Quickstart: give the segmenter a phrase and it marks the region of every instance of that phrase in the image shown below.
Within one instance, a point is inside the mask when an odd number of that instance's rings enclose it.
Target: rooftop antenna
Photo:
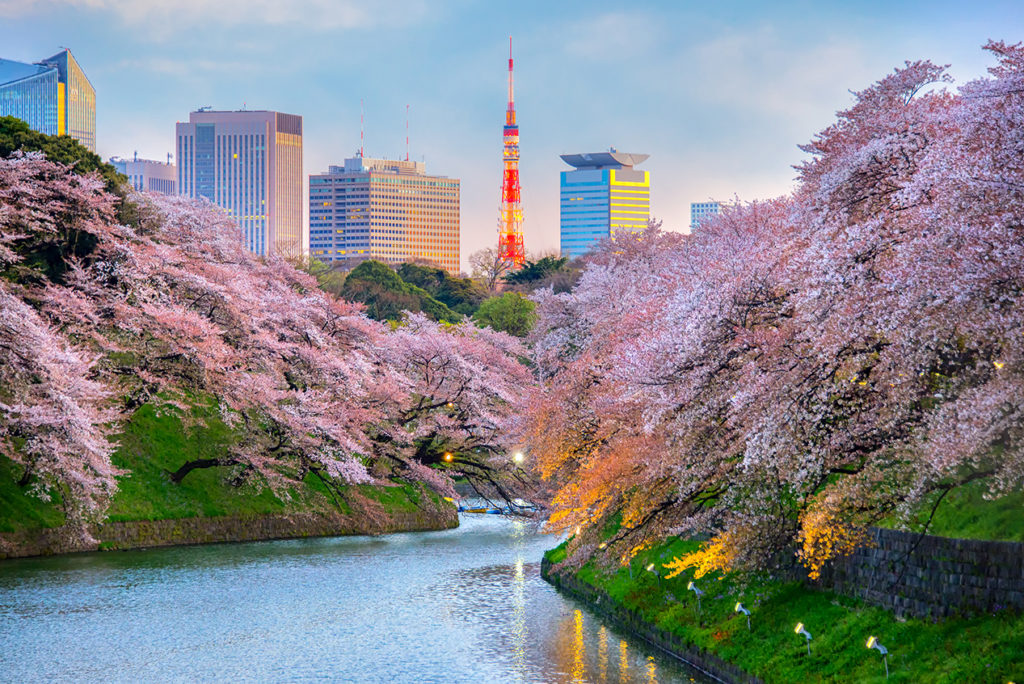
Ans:
[[[137,162],[138,160],[138,155],[137,150],[135,150],[133,156],[133,161]]]
[[[405,161],[408,162],[409,160],[409,103],[406,106],[406,150]]]
[[[364,153],[364,104],[362,98],[360,101],[360,106],[361,110],[360,115],[360,140],[359,157],[363,159]]]

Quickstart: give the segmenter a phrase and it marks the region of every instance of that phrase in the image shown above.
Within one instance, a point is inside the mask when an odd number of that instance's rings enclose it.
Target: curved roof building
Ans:
[[[625,168],[630,169],[649,158],[649,154],[627,153],[619,152],[613,148],[606,152],[574,154],[568,154],[560,155],[561,159],[570,165],[579,169],[588,168],[600,169],[605,168]]]
[[[641,231],[647,227],[650,216],[650,183],[649,172],[633,168],[647,159],[649,154],[624,153],[612,148],[605,152],[560,155],[561,159],[575,169],[561,172],[560,203],[560,250],[563,256],[575,258],[583,255],[604,239],[613,239],[616,233]]]

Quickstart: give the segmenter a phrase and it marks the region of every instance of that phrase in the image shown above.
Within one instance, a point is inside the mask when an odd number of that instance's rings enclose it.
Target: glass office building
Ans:
[[[189,122],[176,124],[176,149],[178,164],[178,193],[191,197],[204,197],[221,207],[238,222],[246,245],[253,252],[263,255],[275,254],[289,258],[305,256],[308,246],[303,234],[302,116],[268,111],[203,111],[190,112]]]
[[[0,59],[0,116],[10,115],[22,119],[34,130],[51,135],[67,135],[77,140],[91,151],[96,150],[96,98],[95,91],[82,69],[70,52],[66,49],[49,58],[33,64],[4,59]]]
[[[344,166],[330,166],[327,173],[311,175],[309,189],[310,233],[310,256],[324,262],[371,258],[390,264],[397,264],[416,259],[426,259],[453,274],[460,272],[460,180],[441,176],[428,175],[422,162],[355,157],[345,160]]]
[[[562,160],[575,168],[571,171],[561,171],[560,198],[560,250],[562,255],[575,258],[583,255],[602,239],[611,238],[620,231],[635,232],[646,228],[650,218],[650,173],[632,168],[647,159],[649,155],[621,153],[613,149],[607,152],[561,155]]]

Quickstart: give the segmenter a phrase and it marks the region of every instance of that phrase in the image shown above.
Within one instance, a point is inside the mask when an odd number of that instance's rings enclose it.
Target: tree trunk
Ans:
[[[194,470],[220,466],[237,465],[238,461],[234,459],[226,459],[210,458],[208,459],[197,459],[184,463],[181,467],[171,474],[171,480],[176,484],[180,484],[187,475]]]

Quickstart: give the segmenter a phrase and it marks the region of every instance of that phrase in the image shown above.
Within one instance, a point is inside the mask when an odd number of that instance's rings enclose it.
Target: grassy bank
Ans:
[[[1000,541],[1024,542],[1024,491],[1011,492],[993,500],[986,497],[988,489],[985,481],[976,481],[955,489],[943,496],[928,527],[928,534],[946,537]],[[939,494],[935,492],[922,503],[908,526],[911,531],[920,531],[929,517]],[[883,527],[897,527],[897,521],[889,520],[879,524]]]
[[[899,620],[892,613],[843,596],[810,590],[798,582],[783,582],[767,578],[743,584],[734,576],[694,578],[689,572],[667,581],[646,570],[651,563],[663,575],[662,563],[698,547],[696,542],[675,540],[637,555],[629,566],[605,569],[592,560],[574,573],[576,579],[604,591],[618,604],[640,613],[645,620],[769,682],[885,682],[885,671],[880,654],[864,645],[870,635],[889,649],[890,682],[1003,682],[1024,680],[1024,616],[1003,613],[935,622],[911,619]],[[800,621],[812,635],[811,653],[808,657],[804,638],[793,631]],[[547,553],[547,560],[555,564],[564,559],[565,544]],[[691,580],[704,592],[698,614],[696,595],[686,587]],[[738,601],[751,611],[749,632],[746,618],[733,610]]]
[[[411,484],[388,486],[331,486],[332,491],[314,474],[282,491],[275,492],[258,480],[237,481],[238,469],[221,467],[194,470],[179,483],[173,483],[169,475],[189,459],[221,457],[239,439],[239,435],[221,421],[213,403],[197,401],[191,411],[195,414],[182,421],[183,416],[173,411],[157,411],[150,405],[143,406],[131,417],[118,439],[119,447],[112,458],[115,465],[128,471],[128,475],[119,479],[119,488],[108,509],[108,523],[230,516],[246,517],[300,513],[360,515],[362,509],[372,507],[377,515],[417,511],[421,506],[434,507],[444,505],[436,495]],[[0,455],[0,533],[21,533],[60,527],[65,521],[58,491],[51,491],[51,502],[44,501],[17,484],[22,470],[7,458]]]

